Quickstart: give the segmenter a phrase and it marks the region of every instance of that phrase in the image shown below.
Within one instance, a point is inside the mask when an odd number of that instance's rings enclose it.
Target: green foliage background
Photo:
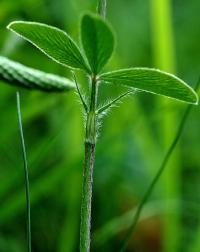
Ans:
[[[130,223],[132,213],[126,213],[137,205],[162,160],[167,148],[175,133],[182,113],[187,105],[163,98],[161,99],[149,94],[140,93],[129,98],[106,117],[101,129],[96,152],[96,161],[94,177],[93,214],[92,230],[94,235],[92,251],[117,251],[122,240],[128,223]],[[65,94],[46,94],[21,90],[22,110],[29,165],[31,189],[33,252],[78,252],[79,238],[80,202],[82,175],[83,143],[83,119],[76,95],[72,92]],[[117,44],[115,53],[106,70],[135,66],[156,67],[175,73],[192,86],[197,82],[200,66],[200,56],[199,43],[200,37],[199,0],[183,0],[166,1],[147,0],[109,0],[107,15],[116,32]],[[177,150],[145,210],[141,221],[127,251],[148,252],[198,252],[200,248],[200,220],[199,216],[200,208],[199,166],[200,162],[199,107],[194,107]],[[23,183],[23,165],[18,131],[15,92],[13,88],[0,83],[0,123],[1,127],[0,138],[0,252],[26,252],[25,221],[25,199]],[[18,0],[0,0],[0,54],[32,67],[52,73],[70,77],[70,72],[47,58],[31,45],[6,30],[7,24],[14,20],[36,21],[50,24],[65,30],[78,40],[80,14],[87,10],[95,11],[96,1],[92,0]],[[157,25],[162,22],[158,14],[163,4],[171,4],[172,16],[166,15],[163,24],[166,30],[159,33]],[[102,86],[100,92],[102,98],[114,97],[122,90],[118,87]],[[87,89],[86,81],[80,73],[79,79],[83,82],[82,88]],[[166,50],[162,46],[167,42]]]

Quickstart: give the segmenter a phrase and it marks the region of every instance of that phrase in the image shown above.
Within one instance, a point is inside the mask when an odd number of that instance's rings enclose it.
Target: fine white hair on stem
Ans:
[[[81,102],[86,113],[87,113],[88,109],[88,108],[85,96],[83,95],[81,91],[78,83],[77,80],[75,73],[72,71],[72,75],[76,86],[76,90]]]
[[[108,111],[110,111],[111,108],[118,107],[120,103],[122,103],[124,98],[129,97],[129,96],[134,94],[138,91],[134,89],[133,89],[131,90],[130,90],[118,96],[118,97],[114,99],[110,99],[105,102],[100,106],[99,107],[97,111],[98,114],[101,115],[106,115]]]

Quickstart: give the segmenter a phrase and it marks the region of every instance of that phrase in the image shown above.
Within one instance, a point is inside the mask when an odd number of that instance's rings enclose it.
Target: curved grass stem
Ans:
[[[28,165],[26,151],[24,136],[23,131],[22,120],[21,115],[20,100],[20,96],[19,92],[16,93],[17,103],[18,122],[20,137],[22,148],[23,159],[24,165],[24,172],[25,180],[24,178],[25,183],[26,199],[26,213],[27,231],[27,251],[30,252],[31,252],[31,219],[30,200],[30,193],[29,184]]]
[[[122,244],[122,249],[121,247],[120,252],[125,252],[126,249],[128,245],[130,239],[134,232],[140,216],[142,211],[152,192],[160,178],[163,173],[170,158],[180,138],[184,128],[185,124],[190,112],[193,105],[189,104],[187,107],[180,123],[177,133],[168,150],[162,162],[160,167],[157,172],[144,196],[137,209],[135,214],[131,225],[128,230],[124,240]],[[195,88],[196,92],[199,88],[200,84],[200,79],[199,79]]]

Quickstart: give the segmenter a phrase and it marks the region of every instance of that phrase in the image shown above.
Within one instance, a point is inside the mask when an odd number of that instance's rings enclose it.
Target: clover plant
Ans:
[[[42,23],[18,21],[12,22],[7,28],[31,43],[50,58],[56,62],[72,70],[74,82],[54,76],[45,74],[36,70],[25,68],[17,63],[13,63],[1,57],[0,60],[4,60],[7,65],[7,75],[5,74],[6,70],[3,71],[5,80],[9,80],[11,74],[10,81],[12,84],[12,78],[20,77],[25,82],[17,82],[13,81],[14,85],[21,85],[28,88],[39,89],[47,91],[64,91],[76,87],[78,93],[85,112],[86,117],[84,147],[85,147],[85,154],[83,170],[83,181],[81,211],[80,238],[80,252],[90,252],[90,246],[91,213],[92,195],[93,172],[95,157],[95,147],[97,143],[97,138],[98,126],[103,119],[102,114],[125,96],[133,94],[137,90],[168,97],[180,101],[191,104],[198,104],[198,97],[194,90],[182,80],[171,74],[155,69],[140,67],[115,70],[108,72],[104,72],[104,67],[108,62],[111,57],[115,47],[115,38],[110,24],[105,19],[105,11],[106,1],[102,1],[103,5],[100,0],[98,8],[102,15],[87,13],[82,17],[81,22],[80,36],[81,40],[81,47],[64,31],[57,28]],[[107,85],[116,85],[128,87],[129,91],[110,101],[102,107],[100,102],[98,92],[103,83]],[[88,97],[84,97],[80,90],[76,77],[76,71],[82,70],[88,78],[89,92]],[[14,77],[10,72],[15,72]]]

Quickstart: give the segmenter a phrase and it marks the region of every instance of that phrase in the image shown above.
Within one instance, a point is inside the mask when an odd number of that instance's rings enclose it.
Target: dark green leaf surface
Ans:
[[[95,74],[99,73],[103,67],[107,62],[111,56],[113,51],[114,45],[114,37],[110,27],[100,16],[87,14],[83,16],[81,26],[81,34],[82,44],[89,63],[92,71]]]
[[[109,83],[124,85],[129,86],[140,90],[156,94],[165,96],[189,103],[196,104],[198,103],[198,97],[194,90],[183,81],[177,77],[173,75],[156,69],[142,68],[132,68],[128,69],[124,69],[116,71],[109,72],[101,75],[99,79]]]
[[[30,42],[43,52],[52,59],[59,63],[68,67],[84,69],[85,71],[89,71],[86,63],[78,47],[68,34],[61,30],[57,28],[40,23],[16,21],[9,24],[8,28]]]
[[[70,80],[52,74],[48,74],[44,72],[27,67],[23,65],[0,56],[0,81],[2,81],[8,84],[25,88],[29,89],[33,89],[51,92],[61,92],[70,90],[74,88],[74,84]]]

